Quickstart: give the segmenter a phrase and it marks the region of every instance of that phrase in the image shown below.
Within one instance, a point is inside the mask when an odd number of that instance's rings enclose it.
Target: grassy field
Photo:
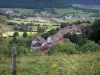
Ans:
[[[34,10],[32,9],[26,9],[16,8],[15,10],[19,11],[19,13],[24,14],[32,14],[30,15],[34,14]]]
[[[75,15],[80,16],[89,16],[94,13],[88,13],[84,12],[81,10],[76,10],[70,7],[71,8],[54,8],[54,12],[55,12],[60,15],[68,14],[68,15],[72,15],[73,11],[75,14]],[[18,13],[20,13],[23,14],[21,13],[26,14],[34,14],[35,12],[35,10],[33,9],[26,9],[16,8],[14,9],[20,12]],[[47,13],[49,11],[45,9],[46,10],[40,10],[43,12]],[[96,8],[96,6],[91,6],[93,9],[93,7]],[[70,12],[72,14],[69,14]],[[49,9],[49,8],[48,7],[48,9]]]
[[[38,24],[45,25],[52,25],[57,24],[49,19],[36,18],[31,18],[23,19],[15,18],[11,20],[8,20],[8,22],[12,22],[20,24],[23,23],[25,24],[30,23]]]
[[[3,33],[3,37],[13,36],[13,35],[15,31],[11,31]],[[36,32],[27,32],[27,33],[29,36],[32,35],[36,34]],[[25,32],[18,32],[19,34],[19,36],[23,36],[23,33]]]
[[[74,22],[78,20],[85,21],[89,21],[93,22],[95,20],[91,19],[73,19],[75,18],[71,19],[67,19],[65,20],[62,18],[59,19],[55,18],[45,18],[47,19],[37,18],[38,19],[33,18],[23,19],[15,18],[12,20],[8,20],[8,22],[12,22],[20,24],[23,23],[25,24],[30,23],[44,25],[58,25],[62,22],[66,22],[70,23]],[[34,21],[35,21],[35,22],[34,23]]]
[[[12,28],[6,24],[7,18],[6,16],[2,15],[0,15],[0,33],[3,33],[8,31],[12,31]]]
[[[17,57],[17,74],[20,75],[100,75],[100,53],[89,53],[87,54],[83,54],[69,55],[63,54],[48,56],[23,56]],[[7,57],[3,57],[5,58],[0,58],[0,75],[10,75],[12,68],[11,64],[11,60],[10,56],[9,58]]]
[[[76,16],[89,16],[94,13],[88,13],[84,12],[81,10],[76,10],[72,8],[70,8],[64,9],[58,8],[53,9],[56,10],[54,11],[60,15],[66,14],[70,15],[74,15],[72,13],[74,12]],[[70,13],[72,14],[69,14]]]

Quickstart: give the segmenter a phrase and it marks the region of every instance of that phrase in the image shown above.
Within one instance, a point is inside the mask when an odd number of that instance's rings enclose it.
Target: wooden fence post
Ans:
[[[17,75],[16,68],[16,49],[14,48],[11,49],[12,62],[12,75]]]

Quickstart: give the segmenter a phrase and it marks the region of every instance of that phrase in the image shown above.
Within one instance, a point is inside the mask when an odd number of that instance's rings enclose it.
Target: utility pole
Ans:
[[[11,49],[12,62],[12,75],[17,75],[16,68],[16,49],[14,48]]]

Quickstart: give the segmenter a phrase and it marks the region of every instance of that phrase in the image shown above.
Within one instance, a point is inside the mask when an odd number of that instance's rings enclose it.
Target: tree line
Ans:
[[[13,8],[61,8],[69,6],[67,5],[69,4],[65,5],[64,0],[11,0],[9,4],[9,0],[4,0],[3,2],[2,0],[2,5],[0,5],[0,7]]]

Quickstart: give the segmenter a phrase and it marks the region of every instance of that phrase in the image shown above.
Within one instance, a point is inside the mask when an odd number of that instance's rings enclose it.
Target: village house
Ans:
[[[78,35],[82,34],[81,28],[88,26],[88,24],[86,23],[81,23],[83,24],[69,26],[64,28],[62,28],[55,34],[53,36],[49,36],[46,41],[43,37],[39,36],[34,40],[32,41],[31,48],[34,49],[40,50],[42,52],[47,53],[52,47],[54,45],[57,43],[66,43],[70,41],[69,38],[63,38],[64,35],[68,33],[74,34],[74,33]]]

